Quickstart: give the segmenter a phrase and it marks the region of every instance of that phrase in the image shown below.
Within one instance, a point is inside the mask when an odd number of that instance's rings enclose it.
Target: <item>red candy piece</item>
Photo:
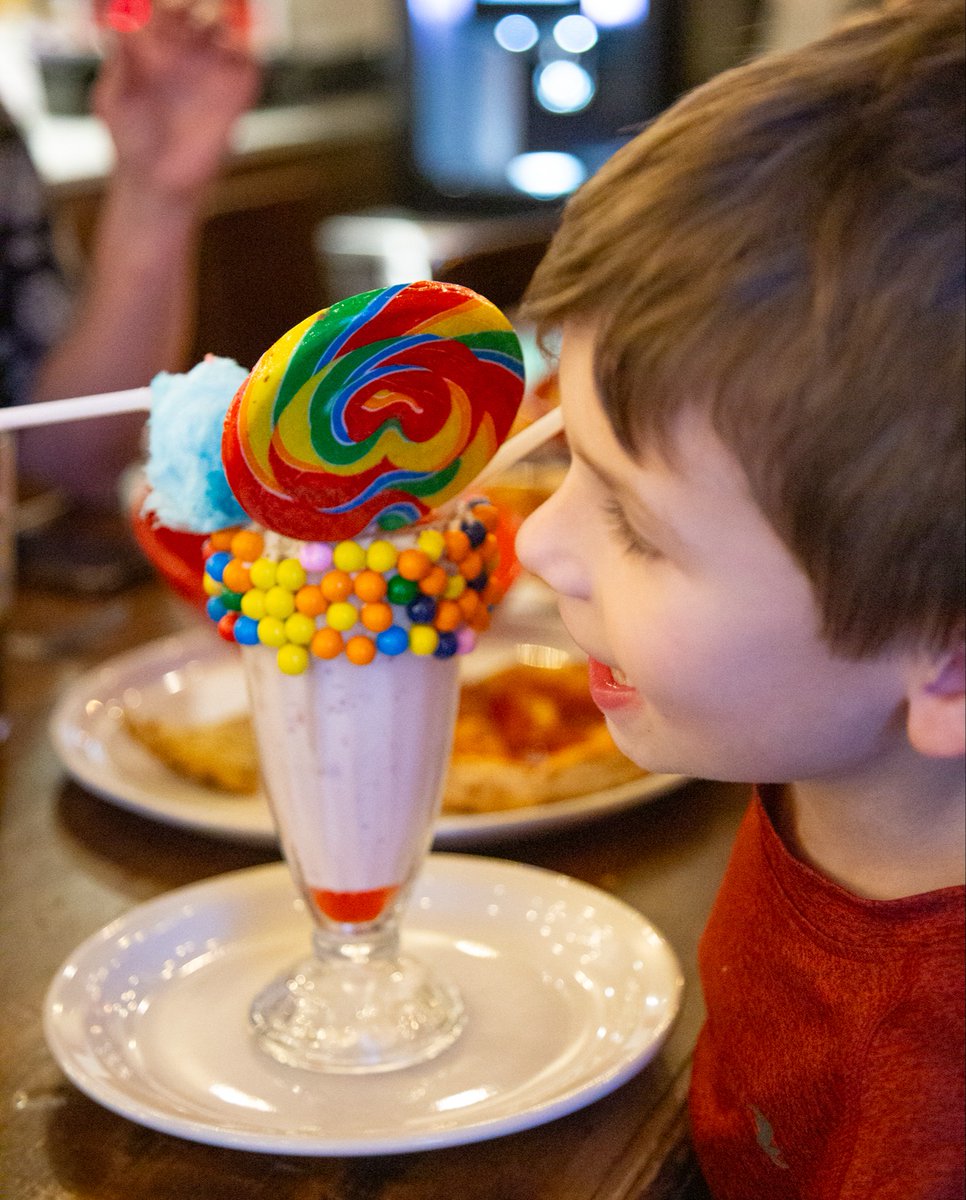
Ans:
[[[312,900],[321,912],[334,921],[348,923],[368,922],[374,920],[382,914],[395,897],[400,889],[396,886],[365,891],[347,892],[336,892],[314,888],[310,889]]]

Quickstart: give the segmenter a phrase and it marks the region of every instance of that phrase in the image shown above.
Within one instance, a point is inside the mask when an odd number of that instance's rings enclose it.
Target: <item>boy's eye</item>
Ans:
[[[610,525],[623,543],[626,551],[639,556],[651,559],[660,557],[660,552],[650,543],[643,539],[630,523],[623,509],[615,499],[608,499],[603,506]]]

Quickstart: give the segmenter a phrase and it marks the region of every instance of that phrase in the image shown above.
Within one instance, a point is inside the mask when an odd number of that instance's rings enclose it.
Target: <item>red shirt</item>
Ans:
[[[759,798],[747,812],[700,948],[701,974],[708,1016],[697,1045],[690,1096],[695,1148],[715,1200],[955,1200],[964,1196],[964,888],[956,887],[893,901],[858,899],[792,856],[777,835]]]

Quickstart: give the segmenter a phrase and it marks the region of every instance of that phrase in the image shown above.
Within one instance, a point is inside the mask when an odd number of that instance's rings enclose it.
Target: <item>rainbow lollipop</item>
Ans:
[[[412,524],[469,486],[508,434],[524,393],[522,347],[504,315],[484,297],[457,285],[422,282],[370,292],[339,302],[300,323],[264,354],[234,398],[226,416],[221,454],[227,479],[239,504],[257,524],[302,541],[336,541],[353,536],[369,526],[389,530]]]

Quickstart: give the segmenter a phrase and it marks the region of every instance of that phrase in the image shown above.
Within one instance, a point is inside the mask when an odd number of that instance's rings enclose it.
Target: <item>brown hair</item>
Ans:
[[[860,656],[901,638],[938,646],[962,629],[964,608],[964,416],[963,257],[966,6],[959,0],[916,0],[846,24],[824,40],[793,53],[765,57],[719,77],[687,96],[614,157],[568,204],[560,230],[531,284],[524,311],[544,329],[570,320],[594,323],[597,386],[617,436],[633,454],[650,442],[670,454],[674,415],[688,405],[704,406],[717,433],[740,460],[761,509],[810,577],[822,610],[825,638],[840,652]]]

